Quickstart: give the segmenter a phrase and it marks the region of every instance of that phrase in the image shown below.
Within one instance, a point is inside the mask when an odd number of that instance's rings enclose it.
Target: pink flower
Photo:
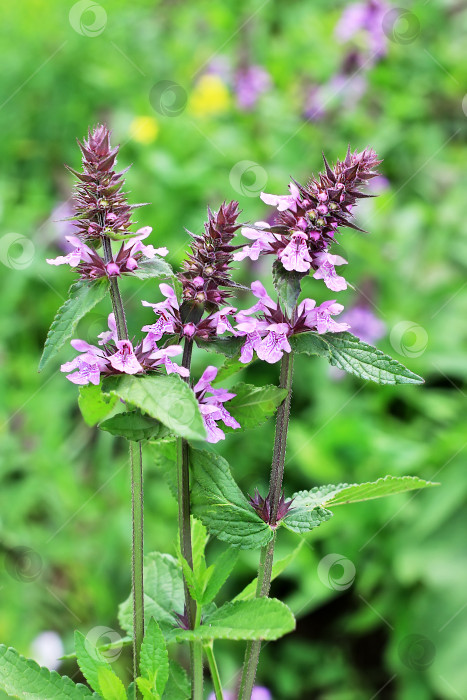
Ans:
[[[291,347],[288,341],[287,336],[290,326],[286,323],[282,323],[278,324],[272,324],[268,326],[268,331],[266,336],[258,345],[256,349],[258,358],[269,363],[274,363],[281,360],[284,352],[291,353]]]
[[[64,237],[68,243],[73,246],[73,250],[65,256],[59,256],[54,259],[46,259],[46,263],[57,266],[65,264],[75,267],[84,260],[88,262],[91,261],[93,252],[86,244],[74,235],[68,235]]]
[[[269,224],[263,221],[255,222],[255,224],[259,229],[248,227],[243,227],[241,230],[242,235],[254,242],[251,246],[245,246],[239,251],[232,256],[235,261],[241,261],[247,257],[254,261],[256,261],[261,253],[272,252],[273,248],[270,246],[275,240],[274,235],[268,232]]]
[[[334,265],[340,265],[347,264],[346,260],[340,256],[327,253],[321,253],[315,257],[319,267],[313,275],[314,279],[323,279],[328,288],[334,291],[341,291],[347,289],[347,283],[344,277],[337,275]]]
[[[293,182],[289,182],[289,186],[290,195],[274,195],[261,192],[260,196],[263,202],[272,206],[276,206],[278,211],[290,210],[296,213],[297,209],[297,201],[299,197],[299,191],[297,186]]]
[[[113,368],[127,374],[136,374],[143,371],[143,368],[135,356],[132,343],[128,340],[117,340],[115,344],[119,350],[108,359]]]
[[[279,254],[278,256],[286,270],[290,271],[294,270],[300,272],[306,272],[310,269],[312,260],[308,251],[307,244],[308,236],[304,233],[296,231],[292,234],[290,242]]]
[[[236,395],[223,389],[214,389],[211,383],[215,380],[218,371],[216,367],[212,366],[208,366],[194,388],[195,393],[207,432],[207,441],[211,443],[215,443],[226,438],[221,428],[218,427],[217,422],[222,421],[226,425],[234,429],[241,428],[240,424],[234,419],[226,409],[223,404],[236,396]]]

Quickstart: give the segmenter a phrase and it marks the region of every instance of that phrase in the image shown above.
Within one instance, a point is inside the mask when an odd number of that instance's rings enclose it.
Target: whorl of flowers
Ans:
[[[257,261],[259,255],[270,254],[276,255],[286,270],[307,274],[312,268],[315,279],[323,279],[327,287],[337,292],[347,287],[346,279],[336,274],[335,266],[347,263],[341,256],[329,254],[329,249],[340,227],[348,227],[361,230],[352,220],[352,211],[358,199],[373,196],[359,191],[369,180],[379,174],[375,169],[380,162],[372,149],[352,153],[349,147],[346,157],[331,168],[324,156],[325,171],[310,179],[306,186],[294,181],[290,182],[288,195],[260,194],[264,202],[277,207],[278,213],[272,228],[265,222],[257,222],[255,227],[242,228],[243,235],[254,242],[233,255],[235,260],[241,260],[247,257]]]
[[[154,258],[155,254],[165,256],[169,252],[165,247],[156,249],[151,245],[145,245],[141,242],[152,232],[152,227],[143,227],[134,234],[130,232],[132,210],[143,205],[139,204],[129,205],[122,190],[124,183],[123,176],[127,169],[117,173],[114,169],[119,147],[111,148],[109,130],[104,124],[89,131],[88,138],[82,143],[77,141],[82,153],[82,173],[66,166],[78,179],[74,193],[74,215],[73,220],[77,235],[66,236],[66,240],[74,249],[67,255],[47,260],[48,264],[58,265],[67,264],[76,268],[82,278],[95,279],[104,276],[110,277],[133,272],[143,260]],[[102,257],[97,251],[104,239],[124,238],[128,234],[128,240],[123,241],[117,254],[108,253]],[[90,245],[86,245],[86,240],[90,241]]]
[[[230,244],[240,225],[237,221],[239,215],[238,202],[232,201],[227,204],[223,203],[217,212],[212,212],[208,207],[208,220],[204,226],[205,230],[203,235],[192,234],[191,252],[183,264],[183,270],[179,275],[183,290],[183,301],[205,304],[208,309],[217,308],[227,300],[231,295],[228,289],[236,286],[231,277],[230,267],[236,247]]]

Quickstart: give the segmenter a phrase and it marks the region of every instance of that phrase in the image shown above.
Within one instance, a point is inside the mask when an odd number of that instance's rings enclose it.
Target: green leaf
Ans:
[[[98,683],[100,688],[100,692],[104,699],[105,700],[126,700],[127,697],[124,685],[118,676],[109,668],[108,668],[102,666],[98,668]]]
[[[171,266],[162,258],[156,256],[155,258],[145,261],[139,263],[137,268],[132,271],[132,275],[140,279],[163,278],[175,277]]]
[[[167,427],[157,420],[149,416],[143,414],[138,409],[130,412],[125,412],[119,413],[104,422],[100,423],[99,427],[113,435],[124,437],[129,440],[137,442],[149,439],[156,439],[166,437],[170,432]]]
[[[285,312],[289,319],[291,318],[301,291],[301,281],[307,273],[301,273],[294,271],[287,271],[279,260],[275,260],[272,268],[273,276],[273,282],[278,294],[280,305]]]
[[[83,418],[87,425],[93,426],[107,416],[114,407],[118,401],[117,397],[102,393],[100,385],[96,386],[91,384],[80,387],[78,401],[79,407],[82,414]]]
[[[190,452],[193,472],[192,495],[194,513],[203,523],[212,534],[236,547],[249,549],[261,547],[273,537],[273,531],[259,516],[253,509],[232,477],[228,463],[220,456],[210,452],[193,449]]]
[[[304,540],[301,540],[298,545],[290,554],[275,562],[274,563],[272,568],[271,581],[275,579],[291,564],[298,554],[304,544]],[[249,600],[255,598],[257,585],[257,576],[234,598],[233,602],[244,600]]]
[[[293,499],[292,507],[288,514],[279,523],[288,529],[298,533],[304,533],[313,529],[331,518],[334,513],[322,507],[317,503],[313,489],[312,491],[301,491],[293,495]]]
[[[274,413],[276,409],[283,401],[287,395],[287,390],[271,385],[259,387],[250,384],[240,383],[231,388],[231,392],[237,395],[229,401],[226,407],[229,412],[240,424],[243,429],[247,429],[254,428],[264,423]]]
[[[136,406],[153,418],[158,420],[179,436],[189,439],[205,439],[206,433],[195,395],[186,382],[173,375],[168,376],[151,374],[143,376],[121,375],[104,379],[103,390],[117,396],[123,400]]]
[[[292,631],[295,627],[295,619],[289,608],[279,600],[271,598],[258,598],[251,600],[226,603],[206,617],[202,625],[195,630],[174,630],[172,636],[178,641],[188,641],[199,640],[206,642],[217,639],[244,640],[274,640]]]
[[[186,700],[191,697],[191,691],[190,682],[184,669],[179,664],[172,660],[169,663],[169,679],[163,695],[163,700]]]
[[[155,619],[151,618],[147,627],[141,648],[140,661],[140,672],[142,676],[150,682],[151,690],[154,690],[158,696],[162,696],[165,687],[169,676],[169,665],[167,649],[164,637],[160,628]]]
[[[298,334],[290,337],[289,341],[294,352],[326,357],[330,364],[364,379],[373,381],[380,384],[418,384],[423,383],[423,379],[392,358],[376,348],[361,341],[349,333],[328,333],[320,335],[312,332]]]
[[[226,358],[224,362],[218,371],[214,384],[218,384],[224,382],[228,378],[236,374],[250,365],[252,363],[244,363],[240,362],[240,353],[231,358]],[[254,362],[255,358],[251,361]]]
[[[80,700],[84,698],[96,698],[100,697],[81,684],[76,685],[68,676],[61,676],[55,671],[50,671],[46,668],[42,668],[34,661],[19,655],[15,649],[0,645],[0,689],[12,697],[22,700],[67,700]]]
[[[230,575],[238,559],[238,549],[229,547],[216,560],[213,566],[209,567],[208,572],[210,572],[201,602],[203,606],[213,601],[217,594],[224,584]]]
[[[201,348],[208,351],[222,354],[229,358],[232,358],[238,355],[241,348],[245,341],[244,337],[227,337],[223,338],[217,338],[208,341],[204,341],[199,338],[195,338],[196,344]]]
[[[114,241],[128,241],[134,239],[138,235],[137,233],[127,232],[120,234],[114,230],[110,228],[106,228],[102,233],[109,238]]]
[[[434,482],[431,482],[412,476],[397,477],[388,475],[373,482],[369,482],[358,484],[342,484],[332,487],[328,487],[335,489],[328,493],[324,502],[326,506],[335,506],[364,501],[397,494],[412,490],[420,489],[440,485]]]
[[[177,467],[177,443],[175,438],[169,438],[171,437],[149,442],[146,448],[150,453],[156,467],[162,474],[169,487],[171,492],[176,500],[178,497]]]
[[[97,692],[103,694],[99,682],[99,670],[103,668],[113,672],[110,666],[103,656],[96,648],[89,639],[85,638],[79,631],[75,631],[74,639],[75,641],[75,648],[78,664],[80,669],[90,686]]]
[[[152,617],[156,620],[163,632],[173,627],[177,622],[173,611],[182,613],[184,608],[184,591],[182,574],[180,566],[176,559],[169,555],[156,552],[145,556],[144,561],[144,602],[145,616],[148,620]],[[118,619],[122,628],[131,636],[133,623],[132,599],[130,595],[119,607]]]
[[[71,286],[68,293],[68,298],[58,311],[49,329],[39,364],[39,372],[43,369],[50,360],[60,350],[67,340],[71,338],[80,319],[84,317],[97,303],[103,299],[108,289],[108,282],[105,277],[94,281],[80,280]]]
[[[160,696],[155,693],[152,688],[149,680],[145,678],[139,677],[135,679],[138,689],[141,693],[143,697],[143,700],[159,700]]]

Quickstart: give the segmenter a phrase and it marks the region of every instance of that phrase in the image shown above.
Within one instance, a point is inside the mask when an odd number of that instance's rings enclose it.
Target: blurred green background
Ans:
[[[272,212],[258,199],[260,190],[284,194],[291,175],[301,181],[320,169],[322,149],[330,160],[344,156],[348,142],[360,150],[370,143],[384,159],[378,198],[361,203],[356,218],[370,234],[343,231],[341,252],[349,261],[345,276],[356,287],[338,295],[345,307],[366,306],[385,324],[378,346],[427,379],[423,387],[378,387],[332,373],[322,360],[298,357],[287,463],[286,493],[324,483],[373,479],[386,474],[412,474],[442,482],[439,488],[338,510],[331,521],[309,535],[294,563],[272,587],[298,614],[297,633],[264,648],[258,679],[276,698],[338,700],[462,698],[467,691],[465,512],[467,253],[466,193],[467,64],[465,60],[466,2],[421,0],[399,7],[363,2],[369,17],[351,37],[356,11],[343,2],[289,0],[198,2],[26,0],[4,3],[1,29],[4,52],[0,106],[1,155],[0,188],[1,389],[0,512],[0,640],[27,654],[44,654],[41,632],[56,631],[70,652],[73,630],[118,635],[117,604],[127,597],[130,584],[129,480],[125,444],[84,425],[77,407],[77,389],[59,373],[59,364],[73,356],[68,347],[44,374],[38,375],[37,364],[48,327],[74,276],[69,269],[48,267],[44,258],[58,256],[67,224],[56,221],[68,214],[72,180],[62,163],[80,166],[75,139],[98,121],[106,119],[121,147],[119,166],[133,164],[127,179],[131,202],[151,202],[137,214],[140,224],[154,226],[151,243],[170,246],[170,262],[179,265],[189,239],[183,227],[201,233],[207,204],[216,209],[223,199],[239,199],[245,221],[265,218]],[[245,491],[266,490],[273,427],[270,423],[251,433],[230,434],[220,448]],[[146,550],[175,551],[176,502],[146,455]],[[150,320],[139,299],[159,300],[157,284],[122,281],[132,333]],[[226,686],[232,689],[244,649],[240,643],[219,643],[220,670]],[[234,594],[254,576],[258,553],[243,552],[227,595]],[[110,304],[105,303],[80,324],[78,336],[92,341],[105,327]],[[255,364],[241,378],[254,383],[277,381],[277,368]],[[270,258],[236,273],[242,282],[269,275]],[[305,291],[320,300],[330,297],[323,284],[308,279]],[[278,557],[287,553],[298,541],[286,533],[279,538]],[[126,651],[115,662],[125,675],[131,662]],[[327,571],[317,565],[330,553],[339,560]],[[195,356],[196,373],[215,357]],[[78,679],[75,665],[68,662],[59,669]]]

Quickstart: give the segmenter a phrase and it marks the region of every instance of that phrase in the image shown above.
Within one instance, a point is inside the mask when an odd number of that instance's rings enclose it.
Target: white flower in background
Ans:
[[[50,670],[57,670],[62,662],[58,659],[64,655],[64,647],[60,636],[54,631],[43,631],[35,638],[31,644],[31,649],[30,653],[32,658],[41,666],[45,666]]]

